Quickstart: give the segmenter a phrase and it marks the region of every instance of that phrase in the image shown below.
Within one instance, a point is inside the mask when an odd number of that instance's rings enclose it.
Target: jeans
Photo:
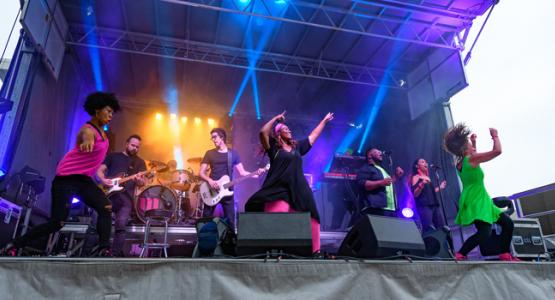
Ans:
[[[14,240],[14,246],[18,248],[24,247],[28,242],[55,232],[59,230],[63,227],[65,221],[69,214],[72,200],[75,196],[88,206],[94,209],[98,213],[97,226],[96,224],[99,237],[99,248],[108,248],[110,245],[111,223],[111,203],[103,192],[95,183],[91,178],[85,175],[70,175],[68,176],[56,176],[52,182],[51,195],[51,216],[48,222],[34,227],[26,234]]]
[[[235,230],[235,205],[234,198],[233,196],[223,197],[222,200],[218,203],[223,206],[222,207],[224,212],[224,216],[229,220],[229,224],[231,229]],[[217,205],[213,206],[209,206],[205,205],[204,208],[203,213],[203,217],[212,217],[217,206]]]
[[[133,200],[131,196],[128,192],[124,191],[123,192],[119,192],[110,197],[112,201],[113,205],[113,210],[115,214],[115,219],[114,226],[115,232],[113,241],[112,246],[112,251],[115,256],[124,256],[123,249],[125,243],[126,233],[126,227],[131,215],[133,207]]]

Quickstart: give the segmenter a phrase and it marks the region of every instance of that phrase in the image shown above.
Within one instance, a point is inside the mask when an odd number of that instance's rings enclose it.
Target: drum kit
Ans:
[[[154,168],[161,169],[160,166],[167,166],[164,170],[156,173],[155,177],[150,180],[150,183],[140,189],[135,199],[134,205],[137,217],[141,222],[146,222],[145,215],[146,211],[152,209],[162,209],[172,211],[172,224],[193,224],[195,220],[202,217],[203,205],[199,195],[199,188],[202,181],[199,176],[196,176],[191,168],[187,169],[176,169],[175,165],[170,163],[166,164],[158,161],[150,161],[148,164],[149,168]],[[200,164],[202,158],[198,157],[187,159],[188,164]]]

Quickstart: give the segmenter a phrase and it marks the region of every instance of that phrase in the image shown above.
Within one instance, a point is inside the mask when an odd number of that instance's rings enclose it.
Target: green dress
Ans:
[[[483,180],[484,176],[482,169],[478,165],[475,169],[469,162],[469,157],[464,157],[459,175],[463,185],[463,189],[459,201],[459,210],[455,222],[460,225],[470,225],[476,220],[480,220],[491,224],[498,220],[499,216],[502,212],[501,209],[494,205],[492,200],[485,188]]]

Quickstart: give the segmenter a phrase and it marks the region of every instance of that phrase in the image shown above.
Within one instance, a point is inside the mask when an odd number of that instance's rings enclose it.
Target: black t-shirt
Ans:
[[[270,138],[269,142],[270,147],[267,151],[270,161],[270,168],[261,189],[251,196],[248,200],[245,206],[245,211],[263,211],[265,203],[280,200],[286,200],[294,211],[310,212],[312,217],[319,220],[319,216],[312,191],[303,173],[303,167],[302,158],[311,148],[308,138],[303,139],[298,141],[294,149],[290,152],[283,150],[274,138]]]
[[[214,180],[219,180],[222,176],[227,175],[231,178],[233,170],[228,170],[228,152],[222,153],[217,150],[218,149],[213,149],[206,152],[203,158],[202,163],[209,165],[211,170],[209,177]],[[240,158],[237,152],[229,148],[228,151],[231,151],[231,165],[232,169],[236,165],[240,163]]]
[[[146,164],[144,160],[138,156],[129,156],[121,152],[112,152],[105,157],[104,163],[107,167],[105,176],[108,178],[128,176],[133,175],[146,170]],[[135,180],[131,180],[122,185],[126,191],[132,195],[135,188]]]
[[[425,185],[423,189],[419,195],[414,197],[416,205],[419,206],[439,206],[439,202],[435,194],[434,187],[432,183],[429,183]],[[415,185],[411,186],[411,190],[413,194],[419,183],[417,182]]]

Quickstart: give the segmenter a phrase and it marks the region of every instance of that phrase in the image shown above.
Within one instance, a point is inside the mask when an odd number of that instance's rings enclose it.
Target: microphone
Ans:
[[[441,167],[433,164],[430,164],[429,167],[433,169],[443,169]]]

